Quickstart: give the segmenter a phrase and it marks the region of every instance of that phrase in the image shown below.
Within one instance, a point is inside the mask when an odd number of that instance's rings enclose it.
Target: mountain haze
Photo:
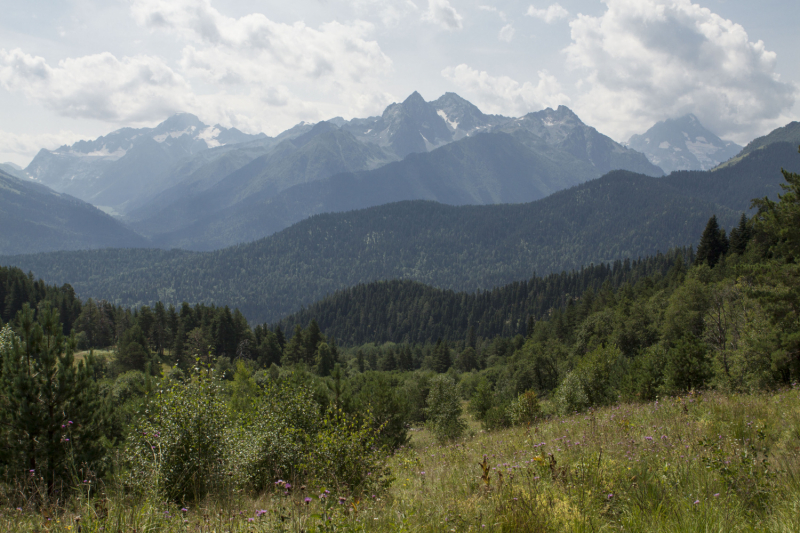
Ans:
[[[115,219],[89,204],[67,195],[57,193],[46,187],[27,179],[20,179],[0,171],[0,246],[0,254],[11,254],[65,250],[91,249],[112,247],[143,247],[147,245],[147,241]]]
[[[612,169],[626,169],[660,177],[664,173],[643,155],[622,146],[588,126],[566,107],[533,113],[518,119],[483,114],[478,108],[451,92],[429,104],[416,92],[400,104],[392,104],[380,118],[324,121],[290,140],[286,140],[214,184],[182,196],[180,185],[167,192],[175,199],[170,203],[158,200],[159,211],[147,206],[131,213],[132,225],[160,247],[209,250],[262,238],[314,214],[358,209],[403,200],[425,199],[455,205],[525,202],[540,199],[554,192],[598,177]],[[388,164],[404,155],[403,161]]]
[[[704,127],[692,113],[676,119],[669,119],[656,124],[643,134],[631,136],[628,144],[631,148],[645,154],[651,162],[659,166],[667,173],[678,170],[708,170],[737,155],[742,147],[730,141],[725,141]]]

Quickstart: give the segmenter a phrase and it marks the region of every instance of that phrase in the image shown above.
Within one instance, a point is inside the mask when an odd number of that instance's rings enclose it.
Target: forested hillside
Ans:
[[[339,289],[380,279],[411,279],[445,289],[460,290],[486,289],[539,275],[625,258],[637,258],[696,243],[709,216],[716,213],[724,227],[731,227],[739,218],[738,212],[689,196],[660,179],[620,171],[529,204],[454,207],[428,202],[401,202],[358,211],[315,216],[266,239],[214,252],[104,250],[76,253],[67,252],[2,258],[2,263],[30,270],[50,282],[72,284],[80,296],[108,300],[116,304],[137,306],[161,300],[166,304],[187,301],[238,307],[251,322],[272,322]]]
[[[480,337],[485,339],[526,335],[533,321],[551,317],[554,310],[569,309],[580,296],[584,305],[592,305],[593,294],[615,290],[623,284],[635,285],[642,278],[681,274],[693,261],[691,250],[679,249],[664,255],[660,254],[633,261],[616,261],[612,264],[591,265],[577,270],[539,277],[475,293],[458,292],[434,288],[417,282],[396,280],[373,282],[339,291],[280,321],[277,326],[288,332],[297,324],[305,325],[315,321],[326,334],[336,338],[340,344],[351,346],[368,343],[433,343],[438,339],[463,340]]]
[[[66,194],[61,194],[28,179],[21,179],[0,171],[0,254],[12,254],[61,250],[72,250],[91,249],[114,246],[119,247],[142,247],[148,244],[146,240],[120,222],[91,205]]]

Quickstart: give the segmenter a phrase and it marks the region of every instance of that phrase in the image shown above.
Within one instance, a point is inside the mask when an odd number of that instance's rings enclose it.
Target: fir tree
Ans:
[[[741,255],[745,252],[747,245],[751,237],[751,231],[747,223],[747,219],[746,214],[742,213],[738,226],[731,230],[729,244],[729,252]]]
[[[699,263],[706,262],[712,268],[727,251],[729,244],[724,231],[719,226],[715,215],[712,215],[708,222],[704,231],[697,249],[696,260]]]
[[[446,341],[439,339],[432,353],[433,363],[433,369],[439,373],[443,373],[447,371],[452,364],[449,348]]]
[[[323,377],[328,376],[331,372],[335,364],[332,351],[330,347],[327,343],[321,342],[318,347],[316,354],[316,370],[317,374]]]
[[[292,365],[304,362],[305,358],[305,349],[303,341],[303,337],[304,337],[302,329],[300,325],[296,325],[294,331],[293,335],[289,341],[284,352],[284,365]]]

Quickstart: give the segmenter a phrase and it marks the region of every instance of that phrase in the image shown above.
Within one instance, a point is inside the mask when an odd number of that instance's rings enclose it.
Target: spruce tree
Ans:
[[[729,243],[724,231],[719,226],[715,215],[712,215],[708,222],[704,231],[697,249],[696,258],[697,263],[706,263],[711,267],[715,266],[721,256],[727,252]]]
[[[330,347],[327,343],[321,342],[318,347],[316,354],[316,371],[318,375],[324,377],[330,374],[335,364],[332,351]]]
[[[745,251],[751,236],[750,228],[748,227],[746,214],[742,213],[738,226],[732,229],[730,234],[729,247],[730,252],[742,255]]]
[[[437,373],[443,373],[447,371],[452,364],[449,347],[446,342],[439,339],[432,353],[434,369]]]
[[[284,351],[284,356],[283,365],[291,365],[305,362],[305,348],[303,340],[304,337],[302,329],[300,325],[296,325],[294,331],[292,338],[289,341]]]
[[[318,345],[322,342],[323,338],[318,323],[312,318],[306,331],[305,331],[303,340],[305,349],[305,362],[308,364],[313,364]]]

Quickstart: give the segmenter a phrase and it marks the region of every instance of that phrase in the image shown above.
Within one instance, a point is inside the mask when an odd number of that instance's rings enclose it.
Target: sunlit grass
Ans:
[[[65,509],[5,508],[0,516],[0,531],[76,531],[79,524],[82,532],[144,531],[420,531],[701,531],[705,532],[800,531],[800,389],[769,394],[730,396],[714,393],[667,399],[649,404],[624,404],[572,416],[551,418],[534,426],[487,433],[471,420],[469,437],[447,445],[438,445],[426,429],[413,430],[411,444],[388,459],[395,479],[386,492],[339,499],[340,494],[324,494],[325,487],[294,488],[287,493],[281,488],[255,498],[231,494],[226,501],[211,501],[185,507],[149,501],[135,502],[109,494],[107,499],[75,500]],[[484,456],[490,468],[488,478],[481,479]]]

